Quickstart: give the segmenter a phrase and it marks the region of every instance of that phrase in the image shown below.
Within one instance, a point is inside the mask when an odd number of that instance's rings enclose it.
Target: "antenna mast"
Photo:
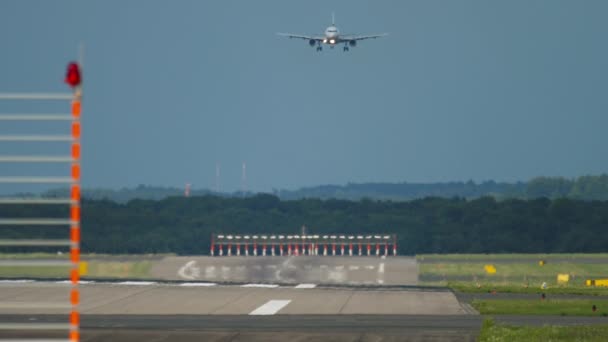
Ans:
[[[215,185],[215,189],[216,193],[220,193],[221,190],[220,185],[221,169],[221,165],[218,161],[216,164],[216,172],[215,177],[216,175]]]
[[[242,167],[242,192],[244,196],[247,190],[247,183],[246,168],[246,164],[247,163],[243,162]]]

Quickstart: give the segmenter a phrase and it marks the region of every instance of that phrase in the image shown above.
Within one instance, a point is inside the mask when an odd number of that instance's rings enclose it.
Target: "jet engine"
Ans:
[[[311,47],[316,45],[316,41],[317,40],[311,39],[309,40],[309,44]]]
[[[351,40],[350,42],[349,40],[349,44],[351,47],[355,47],[357,45],[357,41],[355,40]]]

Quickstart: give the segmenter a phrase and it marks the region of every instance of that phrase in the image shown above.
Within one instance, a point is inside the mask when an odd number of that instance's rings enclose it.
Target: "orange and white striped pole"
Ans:
[[[80,184],[81,174],[80,170],[81,162],[81,124],[80,120],[81,114],[81,95],[79,90],[76,90],[71,104],[72,110],[72,146],[71,146],[73,162],[71,168],[71,176],[72,180],[71,191],[71,206],[70,210],[71,224],[70,232],[71,248],[71,260],[72,264],[71,275],[71,286],[70,299],[71,303],[70,324],[69,340],[72,342],[78,342],[80,339],[80,333],[79,329],[80,323],[80,316],[78,308],[80,301],[80,295],[78,287],[80,272],[81,210],[81,189]]]

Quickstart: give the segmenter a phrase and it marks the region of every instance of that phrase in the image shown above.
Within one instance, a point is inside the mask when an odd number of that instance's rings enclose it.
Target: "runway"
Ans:
[[[321,256],[261,257],[247,257],[241,256],[223,257],[185,256],[183,257],[166,257],[154,263],[151,270],[151,276],[156,279],[177,280],[196,280],[228,282],[300,283],[342,284],[353,285],[418,285],[418,266],[414,257],[399,257],[337,256],[325,257]]]
[[[255,283],[231,286],[200,284],[186,284],[191,286],[163,284],[126,282],[115,284],[84,284],[79,286],[82,299],[79,309],[82,314],[115,315],[131,314],[136,315],[248,315],[272,301],[280,301],[285,305],[270,314],[275,315],[452,315],[466,315],[471,313],[467,307],[460,304],[452,292],[444,290],[373,288],[318,288],[313,284],[303,284],[292,286],[281,286]],[[66,301],[70,287],[68,283],[0,283],[0,314],[67,314],[69,310]]]
[[[227,286],[204,283],[161,284],[150,282],[125,282],[116,284],[98,283],[79,285],[82,297],[80,306],[82,341],[126,341],[141,340],[166,341],[346,341],[474,341],[478,333],[481,320],[478,316],[460,304],[452,292],[443,289],[433,290],[391,287],[320,287],[313,283],[306,283],[283,286],[254,283]],[[0,285],[0,320],[5,326],[0,331],[0,338],[65,338],[65,331],[51,331],[46,328],[49,323],[64,325],[68,322],[69,307],[54,307],[68,298],[69,284],[53,282],[4,283]],[[29,330],[10,330],[26,323]]]
[[[312,257],[265,257],[251,258],[168,257],[154,261],[153,271],[157,280],[151,281],[84,282],[79,287],[82,300],[80,304],[82,341],[131,341],[135,340],[170,341],[293,341],[297,342],[320,341],[475,341],[483,319],[466,302],[475,296],[462,295],[460,299],[449,289],[417,287],[417,265],[414,258]],[[48,281],[14,281],[2,280],[0,287],[0,338],[65,338],[70,307],[67,303],[71,286],[68,282]],[[569,324],[608,324],[606,317],[496,316],[496,322],[519,325]],[[59,324],[60,330],[48,330],[49,324]]]

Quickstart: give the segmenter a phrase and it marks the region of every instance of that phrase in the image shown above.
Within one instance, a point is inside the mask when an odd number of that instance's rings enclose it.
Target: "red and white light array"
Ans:
[[[380,256],[397,255],[397,237],[393,234],[356,235],[346,235],[342,234],[332,235],[280,235],[276,234],[258,235],[245,235],[213,234],[211,238],[210,256],[298,256],[302,255],[341,256]]]

